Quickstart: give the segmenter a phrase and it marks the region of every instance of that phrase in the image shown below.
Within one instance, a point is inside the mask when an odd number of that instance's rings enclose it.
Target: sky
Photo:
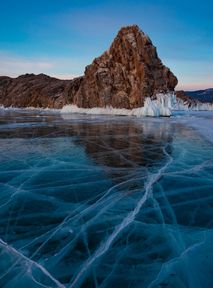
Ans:
[[[151,39],[153,43],[157,48],[158,54],[165,65],[180,79],[177,89],[192,90],[208,88],[213,86],[213,1],[179,0],[168,1],[164,0],[133,0],[129,1],[109,0],[35,0],[8,0],[1,1],[0,10],[0,75],[6,75],[14,77],[26,73],[43,73],[63,79],[69,79],[83,74],[86,65],[90,64],[94,58],[102,54],[110,45],[120,28],[128,25],[137,24]]]

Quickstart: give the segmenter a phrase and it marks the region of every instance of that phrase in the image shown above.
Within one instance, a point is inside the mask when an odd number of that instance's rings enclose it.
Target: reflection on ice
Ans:
[[[0,120],[0,239],[0,287],[127,287],[206,287],[213,287],[212,276],[213,237],[212,228],[212,216],[213,160],[212,145],[204,140],[192,129],[171,119],[157,120],[152,119],[144,120],[87,116],[74,116],[69,119],[62,119],[59,114],[7,111]]]

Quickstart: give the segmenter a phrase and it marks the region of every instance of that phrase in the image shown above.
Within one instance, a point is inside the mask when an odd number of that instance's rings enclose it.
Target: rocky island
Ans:
[[[169,69],[163,65],[157,54],[157,52],[149,37],[140,30],[137,25],[121,28],[121,29],[108,50],[99,57],[94,59],[91,65],[86,67],[84,76],[76,78],[72,80],[61,80],[42,74],[37,75],[31,74],[22,75],[14,79],[9,77],[4,76],[0,77],[0,105],[18,107],[24,107],[61,108],[66,104],[74,104],[80,107],[86,108],[111,106],[115,108],[125,108],[130,109],[143,106],[145,97],[155,98],[157,93],[167,93],[173,91],[177,83],[177,79]]]

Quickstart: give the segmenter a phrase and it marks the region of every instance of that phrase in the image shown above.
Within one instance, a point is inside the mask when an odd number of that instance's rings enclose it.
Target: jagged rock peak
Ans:
[[[137,48],[138,40],[140,38],[142,38],[146,44],[152,44],[152,43],[149,37],[136,25],[134,25],[130,26],[122,27],[119,31],[115,39],[114,40],[113,44],[117,42],[116,41],[124,40],[124,39],[130,43],[133,47],[133,48]]]
[[[134,25],[121,28],[109,49],[99,57],[94,59],[93,63],[85,68],[85,75],[77,94],[73,96],[72,102],[79,106],[88,108],[93,107],[100,107],[111,106],[119,108],[133,108],[143,106],[145,97],[155,97],[157,93],[162,92],[166,93],[174,90],[177,83],[177,79],[168,68],[163,65],[157,54],[156,49],[147,35],[141,31],[137,25]]]

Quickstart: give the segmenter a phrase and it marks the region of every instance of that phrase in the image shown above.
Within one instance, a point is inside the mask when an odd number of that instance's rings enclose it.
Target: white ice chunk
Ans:
[[[153,100],[151,98],[147,97],[145,100],[144,106],[130,110],[131,109],[114,108],[110,106],[103,108],[96,107],[92,108],[81,108],[75,105],[67,105],[62,108],[61,113],[80,113],[84,114],[107,115],[123,115],[140,117],[149,116],[155,117],[162,116],[170,116],[172,112],[172,108],[175,103],[176,103],[176,99],[174,93],[169,93],[165,94],[159,94],[157,95],[157,99]]]

